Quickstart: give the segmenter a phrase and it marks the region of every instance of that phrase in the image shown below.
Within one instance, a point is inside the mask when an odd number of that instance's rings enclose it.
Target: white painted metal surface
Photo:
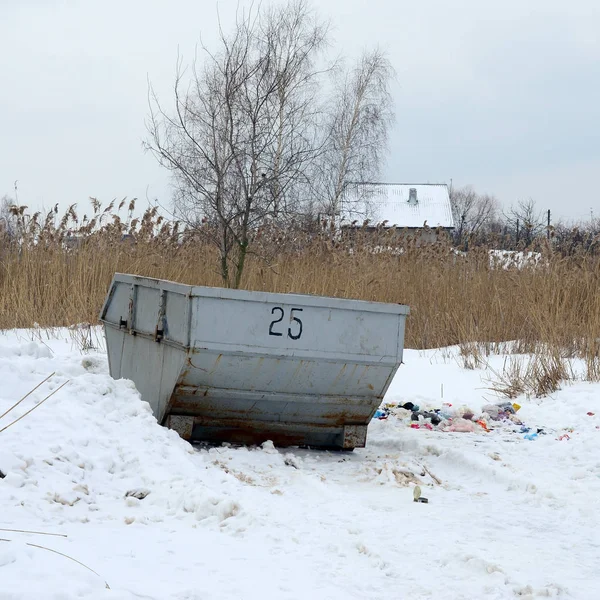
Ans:
[[[116,274],[100,315],[105,327],[111,376],[132,379],[160,422],[176,429],[187,439],[257,443],[270,439],[281,445],[307,445],[351,448],[365,446],[366,428],[402,360],[406,306],[301,295],[267,293],[191,286],[160,280]]]

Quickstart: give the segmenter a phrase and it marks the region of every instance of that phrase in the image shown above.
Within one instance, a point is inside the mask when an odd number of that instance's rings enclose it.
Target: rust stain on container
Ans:
[[[290,384],[297,377],[304,366],[304,361],[300,359],[299,363],[295,369],[290,379]]]
[[[357,383],[357,385],[361,385],[360,384],[361,379],[365,377],[369,373],[370,365],[369,367],[368,365],[363,367],[363,371],[362,372],[358,378]]]
[[[213,366],[210,371],[209,374],[210,375],[214,374],[214,373],[218,368],[222,358],[222,353],[219,353],[215,361]]]
[[[344,363],[339,372],[335,378],[330,388],[330,389],[336,385],[341,379],[344,375],[347,368],[347,364],[345,363]]]

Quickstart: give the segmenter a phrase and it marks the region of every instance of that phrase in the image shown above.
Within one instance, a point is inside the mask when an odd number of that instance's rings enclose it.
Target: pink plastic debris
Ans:
[[[475,432],[475,424],[471,421],[460,418],[457,419],[455,419],[447,430],[447,431],[458,432]]]

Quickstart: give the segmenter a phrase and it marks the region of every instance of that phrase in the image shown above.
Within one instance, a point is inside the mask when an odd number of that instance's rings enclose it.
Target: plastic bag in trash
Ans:
[[[475,432],[475,424],[471,421],[460,418],[456,418],[451,424],[446,431],[457,432]]]

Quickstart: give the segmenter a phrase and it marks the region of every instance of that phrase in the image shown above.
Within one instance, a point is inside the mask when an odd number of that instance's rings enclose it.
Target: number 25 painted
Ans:
[[[287,331],[287,337],[293,340],[299,340],[303,331],[303,325],[301,320],[293,314],[296,312],[302,312],[303,308],[290,308],[290,322],[295,321],[298,325],[296,333],[292,332],[292,327],[290,326]],[[269,329],[269,335],[280,337],[285,335],[281,332],[274,330],[274,326],[281,322],[284,318],[285,312],[282,307],[273,307],[270,314],[274,315],[279,314],[279,318],[274,319],[270,324]]]

